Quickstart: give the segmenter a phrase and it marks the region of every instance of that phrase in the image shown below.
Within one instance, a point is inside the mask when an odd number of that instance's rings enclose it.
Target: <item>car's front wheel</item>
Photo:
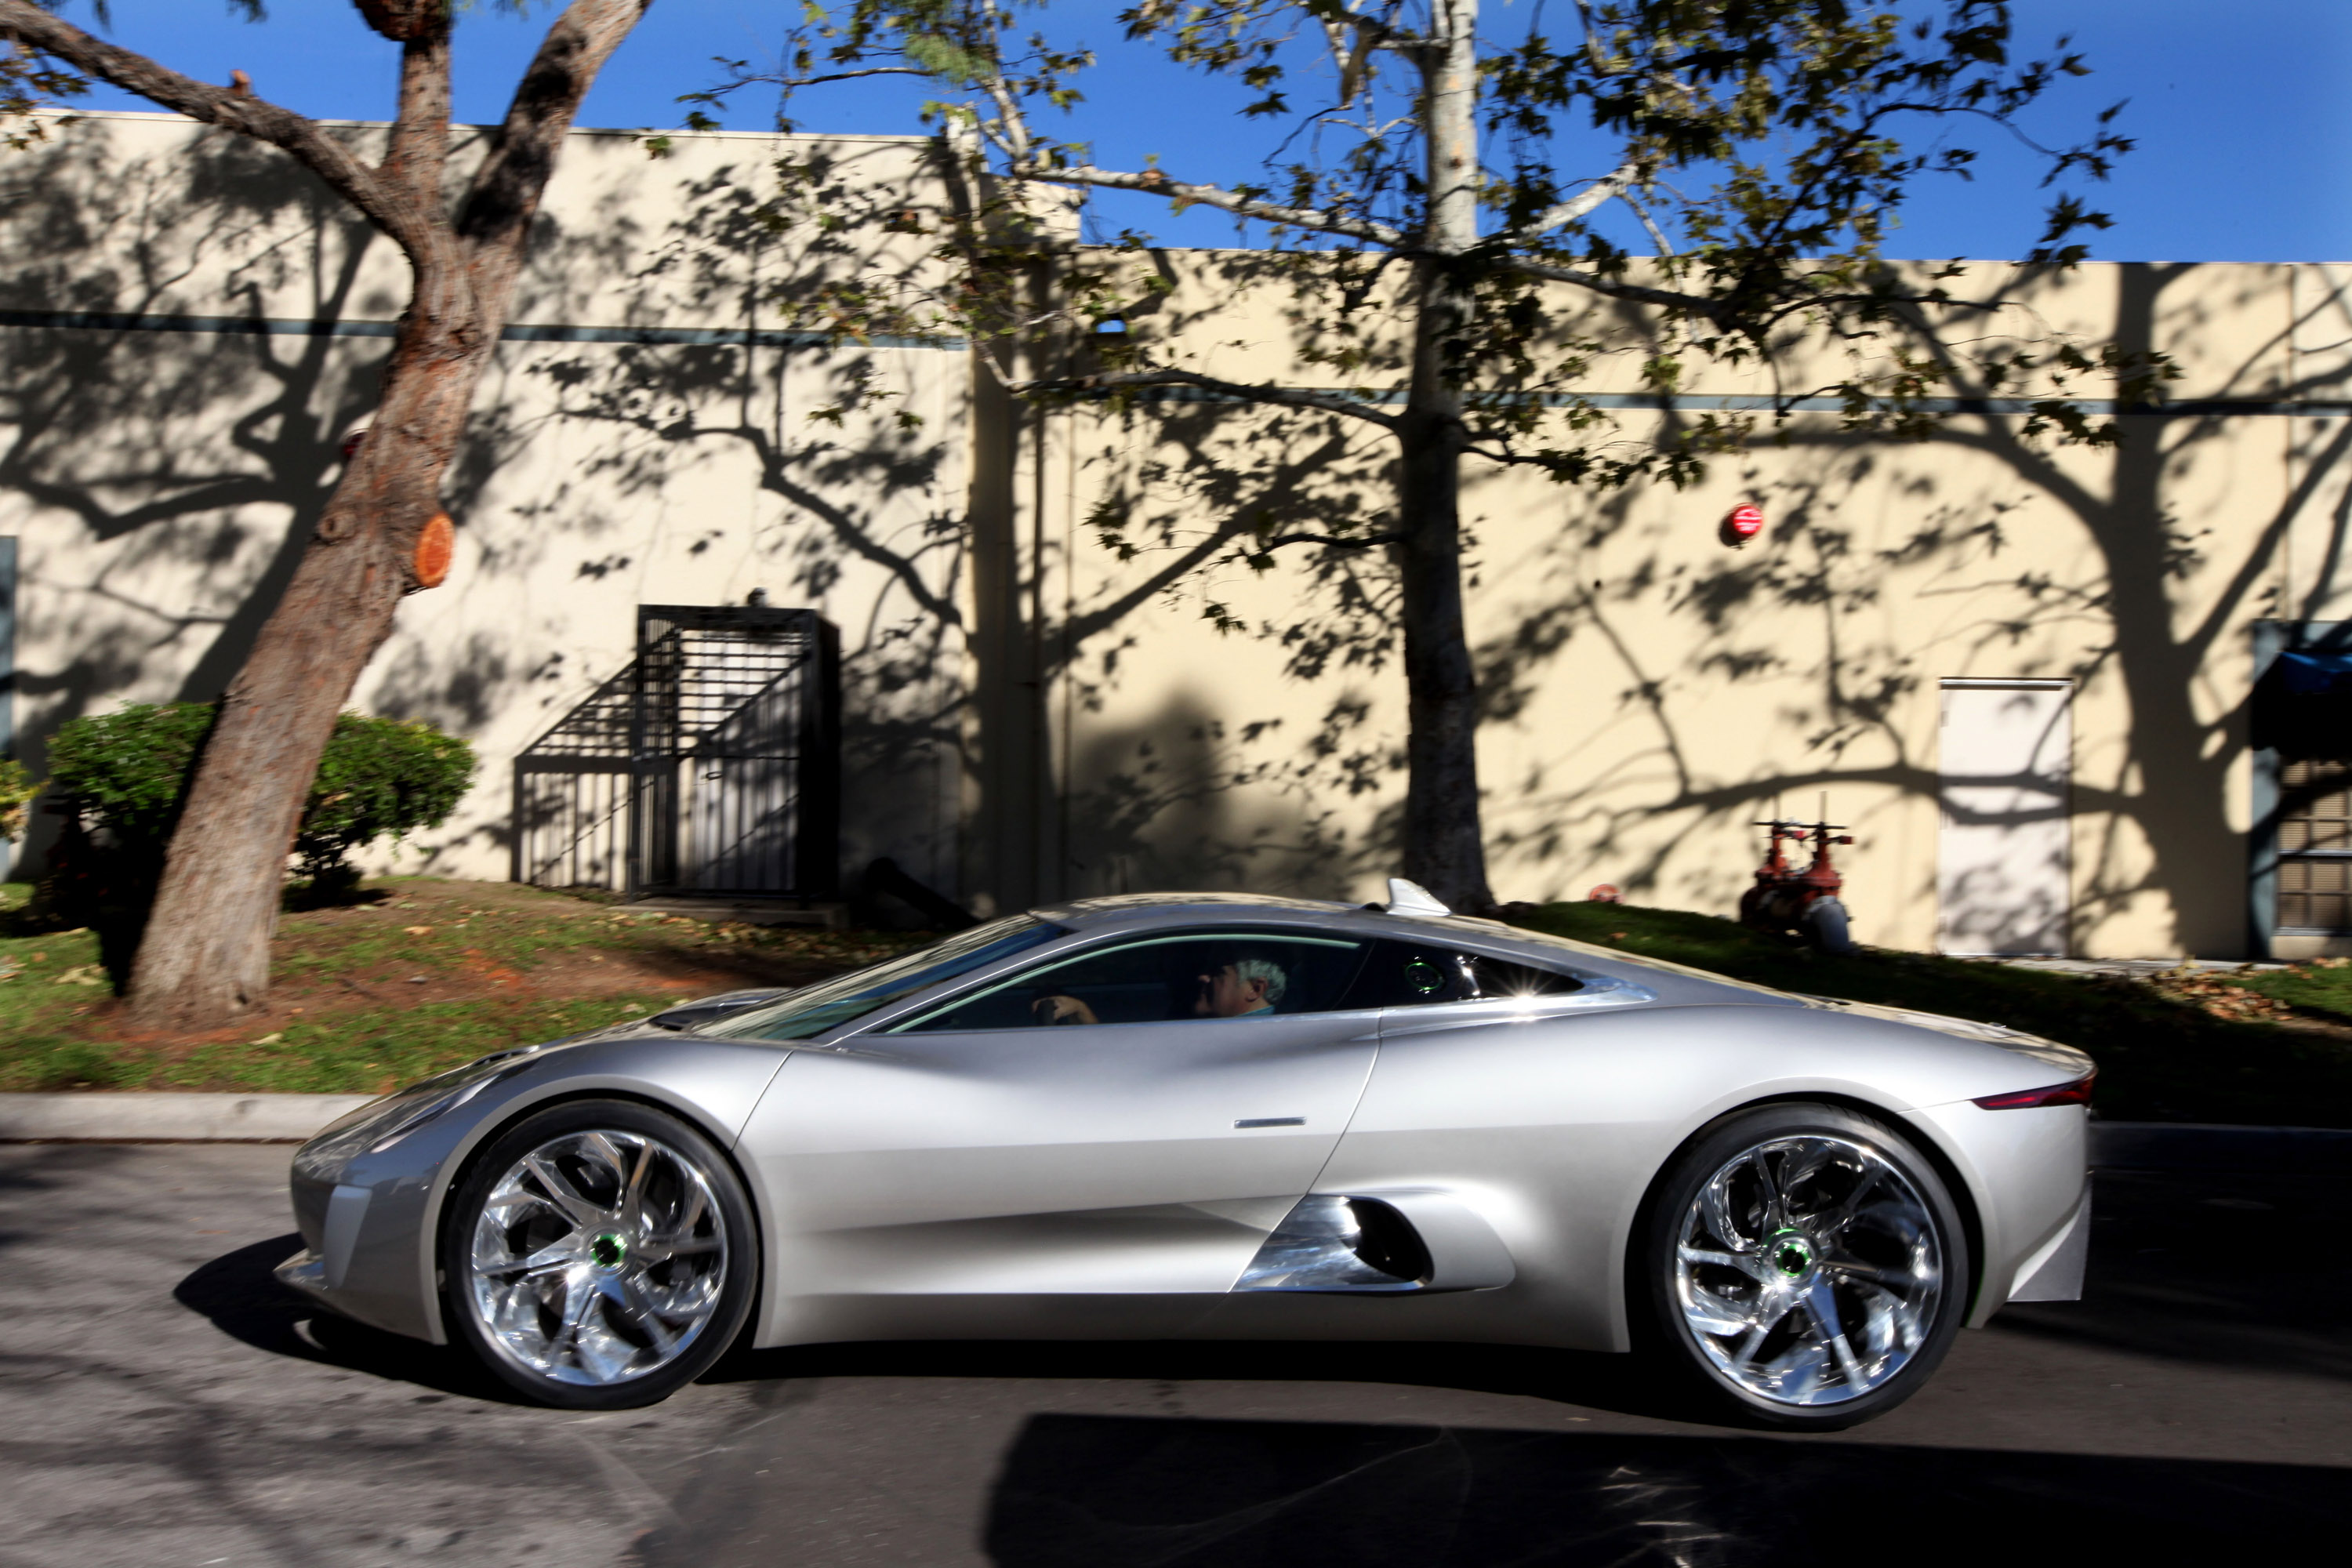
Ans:
[[[1944,1354],[1965,1316],[1969,1275],[1966,1239],[1948,1190],[1933,1166],[1892,1127],[1828,1105],[1781,1104],[1730,1116],[1698,1138],[1664,1177],[1649,1208],[1642,1261],[1658,1351],[1725,1413],[1780,1428],[1834,1429],[1878,1415],[1915,1393]]]
[[[759,1245],[747,1199],[730,1164],[704,1137],[677,1119],[634,1101],[587,1100],[564,1103],[528,1118],[502,1134],[473,1162],[454,1196],[441,1240],[446,1305],[453,1333],[505,1382],[538,1403],[575,1409],[619,1409],[656,1403],[709,1369],[740,1331],[755,1293]]]

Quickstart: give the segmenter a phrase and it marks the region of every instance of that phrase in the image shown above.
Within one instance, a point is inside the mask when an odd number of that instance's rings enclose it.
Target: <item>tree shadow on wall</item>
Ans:
[[[1045,569],[1066,574],[1066,606],[1041,618],[1069,725],[1063,877],[1071,894],[1160,887],[1239,888],[1318,897],[1345,897],[1365,879],[1395,871],[1402,812],[1402,739],[1376,721],[1381,684],[1397,680],[1397,582],[1381,536],[1394,525],[1394,454],[1386,436],[1358,421],[1316,409],[1240,406],[1179,391],[1031,408],[1028,416],[1066,445],[1077,503],[1068,560],[1045,547]],[[1232,329],[1219,316],[1236,300],[1282,281],[1281,263],[1260,253],[1199,253],[1150,259],[1178,289],[1133,310],[1129,329],[1162,344],[1211,339]],[[1137,674],[1161,685],[1176,689],[1138,707]]]
[[[47,144],[0,164],[0,237],[9,257],[4,302],[20,315],[0,330],[0,483],[39,541],[22,575],[28,657],[18,660],[19,753],[37,774],[55,726],[121,700],[216,700],[280,597],[341,470],[341,437],[373,406],[392,321],[405,305],[406,265],[337,198],[282,153],[236,135],[199,130],[159,139],[151,126],[92,119],[69,122]],[[548,293],[546,279],[611,261],[632,245],[627,226],[599,216],[573,230],[542,216],[517,314]],[[461,527],[512,445],[507,417],[493,401],[476,420],[444,489]],[[460,136],[455,162],[462,168],[479,151],[479,137]],[[381,132],[357,126],[334,132],[365,142]],[[52,826],[36,816],[37,852]],[[479,681],[479,663],[454,679]]]
[[[1797,426],[1790,462],[1769,481],[1752,460],[1745,472],[1779,521],[1764,552],[1730,559],[1639,525],[1633,497],[1614,498],[1566,537],[1546,578],[1557,594],[1480,649],[1488,704],[1503,719],[1580,645],[1621,672],[1601,725],[1649,731],[1648,744],[1622,746],[1607,768],[1520,781],[1524,821],[1507,824],[1503,853],[1578,868],[1674,902],[1730,907],[1746,868],[1669,871],[1682,847],[1702,832],[1854,786],[1937,800],[1942,780],[1933,731],[1912,720],[1944,675],[2065,678],[2081,692],[2116,692],[2129,718],[2120,731],[2077,737],[2071,811],[2105,824],[2095,842],[2077,836],[2074,943],[2148,897],[2168,907],[2183,949],[2230,951],[2244,926],[2246,858],[2231,783],[2246,748],[2247,626],[2257,617],[2308,615],[2277,593],[2291,529],[2340,557],[2347,519],[2343,489],[2352,434],[2340,425],[2300,445],[2299,473],[2261,516],[2191,510],[2233,505],[2238,490],[2215,485],[2257,432],[2292,435],[2266,416],[2192,409],[2123,414],[2121,444],[2100,453],[2026,439],[2017,418],[1955,417],[1927,450],[1985,459],[1969,472],[1906,462],[1912,448]],[[2127,350],[2183,342],[2205,298],[2238,276],[2182,267],[2123,267],[2111,340]],[[1706,743],[1708,706],[1745,692],[1802,741],[1809,764],[1734,771]],[[2264,379],[2283,344],[2258,341],[2207,390],[2252,401],[2341,396],[2342,370],[2330,366],[2282,391]],[[1906,531],[1864,514],[1850,500],[1886,483],[1913,515]],[[1788,637],[1790,614],[1811,623],[1810,639]],[[1934,887],[1883,890],[1932,901]]]
[[[48,546],[59,520],[91,552],[52,545],[27,558],[21,587],[36,658],[18,661],[19,755],[40,773],[46,735],[61,722],[127,697],[209,700],[219,696],[284,587],[340,468],[339,433],[370,405],[384,351],[381,341],[307,333],[121,330],[42,324],[51,312],[327,320],[397,309],[362,283],[366,227],[279,153],[224,133],[198,136],[179,158],[142,151],[103,120],[66,125],[47,146],[0,163],[0,240],[10,258],[5,301],[26,314],[0,331],[0,486]],[[55,826],[36,816],[37,851]]]
[[[789,322],[793,296],[812,280],[877,265],[907,245],[874,222],[814,235],[779,235],[764,165],[746,164],[688,184],[682,211],[626,270],[630,288],[663,300],[667,320],[709,321],[711,331],[740,338],[694,346],[639,342],[543,354],[528,365],[543,428],[565,427],[586,437],[590,448],[547,500],[593,533],[623,534],[622,515],[660,506],[665,496],[722,474],[750,500],[688,548],[730,550],[754,563],[772,602],[820,608],[843,630],[843,860],[851,865],[887,854],[920,880],[951,890],[956,881],[953,769],[965,718],[962,674],[966,530],[961,353],[931,346],[836,344]],[[907,203],[904,161],[927,157],[920,148],[883,143],[832,150],[828,174],[841,204]],[[604,679],[608,669],[564,671],[562,684]]]
[[[1515,896],[1553,896],[1597,879],[1663,903],[1729,910],[1748,877],[1746,859],[1707,864],[1699,852],[1779,806],[1811,812],[1816,799],[1938,800],[1942,781],[1934,728],[1918,719],[1943,676],[2056,677],[2126,710],[2126,722],[2078,739],[2071,807],[2099,837],[2077,836],[2074,942],[2151,900],[2169,910],[2180,945],[2211,952],[2236,945],[2246,905],[2242,806],[2231,793],[2246,748],[2243,635],[2252,620],[2320,613],[2278,595],[2290,531],[2305,595],[2325,592],[2345,553],[2352,430],[2336,420],[2309,437],[2270,415],[2197,406],[2120,415],[2121,445],[2097,451],[2025,437],[2021,418],[1958,415],[1924,447],[1839,433],[1833,419],[1799,417],[1779,453],[1718,460],[1713,485],[1761,501],[1776,523],[1758,547],[1729,555],[1690,521],[1702,505],[1652,486],[1612,493],[1557,489],[1558,525],[1528,527],[1524,493],[1474,465],[1465,491],[1473,634],[1486,733],[1526,760],[1484,780],[1496,879]],[[1142,564],[1181,559],[1219,519],[1279,534],[1375,531],[1389,497],[1384,439],[1337,418],[1223,404],[1142,404],[1071,414],[1088,494],[1106,498]],[[1401,792],[1391,720],[1349,721],[1349,693],[1395,680],[1394,574],[1380,551],[1303,548],[1284,560],[1298,602],[1243,629],[1282,650],[1288,677],[1323,682],[1334,700],[1321,734],[1269,731],[1227,759],[1237,780],[1287,762],[1317,799],[1366,788],[1386,802]],[[2119,268],[2115,316],[2099,335],[2127,350],[2231,342],[2231,322],[2278,321],[2228,291],[2283,289],[2275,273],[2137,265]],[[2302,355],[2289,384],[2273,379],[2286,343],[2246,337],[2238,363],[2198,367],[2198,395],[2267,405],[2343,396],[2342,353]],[[2252,439],[2274,430],[2295,447],[2292,482],[2251,518],[2227,479]],[[1076,678],[1110,690],[1134,663],[1118,637],[1100,634],[1068,652]],[[1923,321],[1913,349],[1945,358],[1962,398],[1991,393]],[[1964,317],[1968,337],[2049,335],[2015,307],[2000,321]],[[1249,286],[1247,262],[1207,258],[1220,271],[1218,295]],[[1858,889],[1873,900],[1935,900],[1924,885]],[[1725,745],[1726,733],[1754,731],[1759,710],[1772,739],[1763,747]],[[2295,334],[2346,304],[2304,300]],[[1628,312],[1617,331],[1640,346],[1647,327]],[[1244,706],[1223,701],[1203,716],[1234,721]]]
[[[782,575],[763,583],[778,602],[825,602],[849,573],[878,567],[893,584],[847,613],[851,826],[848,853],[893,852],[929,877],[953,845],[952,780],[925,792],[920,776],[947,768],[958,718],[940,652],[954,637],[961,497],[875,511],[870,497],[929,495],[959,434],[951,420],[909,428],[879,415],[806,440],[807,404],[835,396],[797,369],[811,353],[664,340],[677,323],[735,320],[794,258],[765,237],[750,189],[767,179],[764,149],[716,142],[676,164],[652,164],[628,138],[581,136],[565,149],[573,197],[541,214],[513,314],[518,323],[646,322],[653,342],[508,342],[500,348],[444,489],[462,537],[459,579],[403,616],[362,693],[379,711],[429,719],[478,738],[538,709],[555,716],[612,670],[583,668],[530,604],[529,578],[575,552],[583,587],[626,596],[659,549],[694,559],[730,550]],[[340,437],[373,404],[386,339],[325,331],[334,321],[387,324],[405,302],[406,268],[331,195],[274,150],[214,132],[168,140],[91,120],[2,169],[10,308],[320,324],[319,330],[216,332],[10,324],[0,335],[0,484],[35,518],[67,516],[79,531],[41,544],[25,578],[32,636],[16,679],[27,699],[21,747],[37,771],[54,725],[121,699],[217,698],[279,597],[340,471]],[[736,515],[698,510],[656,523],[687,435],[640,416],[661,398],[683,398],[757,450],[759,489],[786,504],[773,538],[748,541]],[[643,217],[650,181],[674,176],[695,216],[680,228]],[[589,462],[542,461],[587,437]],[[480,143],[462,136],[453,164],[463,172]],[[453,613],[469,623],[453,636],[428,629]],[[906,842],[907,821],[922,820],[925,843]],[[851,380],[874,356],[850,353]]]
[[[1284,721],[1279,717],[1253,721],[1198,695],[1184,694],[1160,704],[1141,721],[1088,726],[1068,762],[1060,826],[1066,897],[1186,889],[1336,897],[1373,867],[1383,839],[1380,828],[1357,837],[1340,811],[1304,788],[1298,763],[1261,743]]]

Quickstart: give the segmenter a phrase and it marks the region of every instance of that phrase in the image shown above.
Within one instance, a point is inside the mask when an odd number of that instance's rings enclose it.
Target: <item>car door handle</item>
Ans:
[[[1301,1116],[1239,1119],[1233,1125],[1238,1130],[1275,1127],[1304,1126],[1307,1119]]]

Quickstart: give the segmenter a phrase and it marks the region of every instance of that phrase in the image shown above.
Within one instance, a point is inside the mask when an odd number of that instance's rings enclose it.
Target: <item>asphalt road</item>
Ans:
[[[638,1564],[643,1568],[872,1563],[1076,1565],[1755,1563],[1842,1561],[2168,1562],[2337,1553],[2352,1520],[2352,1260],[2343,1229],[2352,1183],[2121,1174],[2102,1178],[2088,1300],[2011,1310],[1960,1342],[1932,1385],[1889,1418],[1833,1438],[1767,1437],[1678,1421],[1620,1358],[1528,1352],[1339,1345],[890,1345],[770,1353],[652,1410],[580,1418],[508,1404],[449,1354],[321,1319],[280,1296],[266,1270],[292,1249],[279,1146],[0,1147],[0,1564]]]

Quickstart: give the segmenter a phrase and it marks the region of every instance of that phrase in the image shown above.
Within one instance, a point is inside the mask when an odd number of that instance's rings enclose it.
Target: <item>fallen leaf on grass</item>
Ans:
[[[280,1032],[274,1032],[253,1040],[247,1043],[257,1047],[274,1045],[284,1041],[284,1034]]]
[[[75,966],[56,976],[52,984],[93,986],[106,984],[105,971],[98,963]]]
[[[421,925],[414,925],[404,928],[406,934],[414,936],[423,936],[429,935],[434,928],[430,926]]]

